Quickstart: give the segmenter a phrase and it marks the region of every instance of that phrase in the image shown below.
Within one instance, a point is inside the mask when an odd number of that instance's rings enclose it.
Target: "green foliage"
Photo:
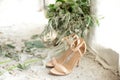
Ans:
[[[17,69],[18,68],[22,70],[28,69],[28,65],[18,63],[20,64],[17,65]]]
[[[90,28],[94,26],[94,25],[98,23],[98,22],[97,18],[93,15],[91,15],[91,10],[90,12],[91,4],[91,0],[56,0],[56,3],[54,4],[50,4],[48,7],[47,14],[47,18],[49,18],[49,23],[51,22],[53,23],[51,23],[53,28],[58,34],[57,38],[60,38],[68,35],[72,33],[75,33],[82,37],[86,36],[85,35],[85,31],[87,30],[88,32]]]
[[[9,44],[5,45],[9,48],[16,49],[14,48],[16,47],[11,44]]]
[[[7,57],[11,59],[16,61],[20,61],[21,59],[21,55],[19,54],[24,53],[28,53],[33,55],[34,57],[35,51],[38,51],[36,50],[42,48],[42,51],[45,47],[46,48],[44,44],[39,40],[36,39],[40,36],[36,35],[33,35],[35,36],[32,36],[32,40],[27,41],[29,40],[24,41],[24,45],[23,46],[19,46],[19,49],[16,45],[15,47],[16,44],[11,41],[8,43],[9,42],[4,42],[0,44],[0,56],[5,57]],[[1,65],[1,61],[0,63]]]
[[[41,49],[46,48],[44,44],[39,40],[31,40],[29,41],[25,41],[24,44],[25,45],[23,49],[23,52],[26,52],[32,55],[36,54],[34,52],[38,49],[43,48]],[[38,38],[36,36],[34,37],[34,36],[31,38],[35,37],[33,38]]]
[[[8,57],[14,60],[19,61],[19,57],[20,58],[18,54],[13,52],[6,52],[5,55],[5,57]]]
[[[17,51],[15,51],[15,47],[16,48],[13,44],[6,44],[2,43],[4,44],[0,45],[0,55],[3,56],[8,57],[14,60],[19,61],[19,56]]]
[[[29,41],[25,42],[25,47],[30,48],[45,48],[44,44],[39,40],[35,40],[33,41]]]

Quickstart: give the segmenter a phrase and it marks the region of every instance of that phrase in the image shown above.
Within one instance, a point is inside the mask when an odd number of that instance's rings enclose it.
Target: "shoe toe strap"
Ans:
[[[58,63],[55,57],[53,57],[52,60],[52,64],[55,65]]]
[[[61,73],[68,74],[69,73],[68,69],[66,69],[63,65],[59,64],[57,64],[54,68],[55,70]]]

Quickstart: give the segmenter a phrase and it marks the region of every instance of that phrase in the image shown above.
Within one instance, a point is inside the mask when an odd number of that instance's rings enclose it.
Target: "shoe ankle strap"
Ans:
[[[77,44],[75,48],[72,48],[73,52],[74,52],[78,51],[81,57],[86,51],[86,45],[84,40],[83,39],[79,39],[79,41],[82,41],[78,44]],[[85,51],[82,53],[80,49],[80,46],[81,48],[84,43],[85,45]]]
[[[77,39],[76,39],[71,43],[70,48],[74,51],[76,48],[80,43],[81,42],[79,38]]]
[[[72,34],[68,36],[63,38],[62,40],[66,40],[67,43],[70,47],[71,45],[71,43],[75,40],[80,38],[75,34]],[[73,40],[70,40],[71,39]]]

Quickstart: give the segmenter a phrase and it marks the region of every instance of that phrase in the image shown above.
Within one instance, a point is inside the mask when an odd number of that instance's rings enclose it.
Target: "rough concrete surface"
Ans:
[[[0,80],[11,80],[9,79],[14,80],[119,80],[118,77],[119,76],[114,75],[111,71],[104,69],[101,65],[94,61],[93,57],[92,59],[93,55],[90,54],[92,53],[88,53],[83,57],[82,56],[81,61],[79,67],[74,67],[73,72],[71,74],[64,76],[56,76],[48,74],[50,69],[51,68],[46,68],[45,66],[41,66],[39,62],[37,63],[32,64],[30,68],[28,70],[24,70],[20,71],[21,70],[15,70],[8,72],[7,71],[2,75],[0,76]],[[44,61],[46,64],[47,59]]]

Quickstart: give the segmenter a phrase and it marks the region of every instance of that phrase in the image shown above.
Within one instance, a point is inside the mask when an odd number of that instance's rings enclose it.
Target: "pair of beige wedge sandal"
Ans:
[[[52,60],[47,63],[46,66],[46,67],[53,68],[48,72],[51,74],[61,76],[66,75],[72,72],[72,71],[75,65],[76,66],[77,65],[78,67],[80,58],[86,51],[86,45],[85,41],[81,38],[79,38],[76,34],[72,34],[72,35],[65,37],[64,40],[66,40],[69,46],[69,48],[63,53],[61,57],[57,58],[52,58]]]

